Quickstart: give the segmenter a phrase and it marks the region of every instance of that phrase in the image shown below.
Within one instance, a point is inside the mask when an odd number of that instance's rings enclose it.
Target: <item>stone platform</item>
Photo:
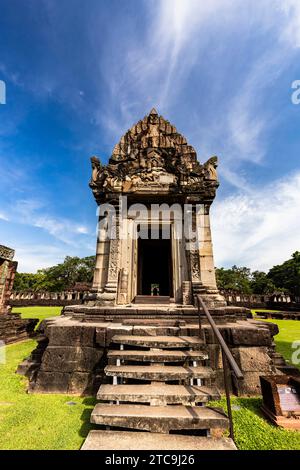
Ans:
[[[22,340],[27,339],[34,336],[34,330],[39,320],[37,319],[22,319],[19,313],[9,313],[8,314],[0,315],[0,340],[5,342],[7,344]]]
[[[179,342],[181,337],[188,337],[191,342],[199,335],[199,326],[195,308],[184,308],[152,306],[141,310],[126,308],[94,308],[82,306],[64,308],[64,315],[43,321],[39,327],[39,344],[35,351],[19,367],[18,372],[29,377],[29,391],[41,393],[62,393],[86,395],[96,394],[101,384],[110,383],[105,371],[106,366],[112,363],[113,354],[118,354],[116,344],[112,342],[113,336],[116,341],[119,334],[125,336],[130,345],[126,348],[127,358],[139,337],[145,336],[144,349],[154,344],[153,348],[161,347],[153,337],[173,335]],[[234,356],[240,366],[245,378],[243,382],[238,384],[232,383],[232,387],[239,395],[255,395],[260,394],[259,376],[275,373],[276,368],[272,358],[274,354],[273,336],[278,333],[278,327],[273,324],[246,318],[248,310],[231,307],[214,314],[214,318]],[[213,371],[217,387],[223,391],[223,373],[220,350],[214,339],[211,328],[201,317],[203,339],[205,348],[201,352],[203,356],[208,358],[206,365]],[[141,365],[145,362],[159,362],[158,354],[153,351],[143,353],[142,350],[134,353],[133,361]],[[181,356],[180,350],[172,354]],[[168,354],[172,353],[173,343]],[[178,362],[174,356],[172,362]],[[149,358],[152,353],[156,358]],[[141,364],[138,354],[143,360]]]

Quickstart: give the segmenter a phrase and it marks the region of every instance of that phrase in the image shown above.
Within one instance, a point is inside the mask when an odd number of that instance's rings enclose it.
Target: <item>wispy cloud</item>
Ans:
[[[212,223],[215,254],[215,261],[217,266],[228,266],[234,264],[246,266],[256,269],[263,269],[267,270],[274,265],[282,262],[289,258],[294,251],[299,250],[300,216],[300,173],[289,175],[282,179],[273,182],[263,187],[258,187],[251,195],[241,192],[217,202],[212,207]]]
[[[132,33],[132,41],[128,41],[126,54],[116,55],[113,62],[102,61],[101,67],[106,71],[108,92],[104,109],[99,110],[98,120],[114,141],[134,122],[154,105],[164,113],[180,114],[185,98],[189,99],[189,119],[185,121],[185,131],[195,139],[191,143],[206,156],[217,152],[221,154],[224,169],[222,176],[238,189],[242,180],[238,173],[243,163],[249,162],[255,165],[261,165],[268,151],[270,133],[280,124],[280,115],[275,119],[274,107],[270,95],[281,75],[294,60],[300,21],[300,9],[298,0],[267,0],[259,3],[245,0],[241,10],[239,0],[213,0],[209,2],[200,2],[196,0],[165,0],[158,2],[149,2],[149,12],[144,41],[134,40],[136,33]],[[216,73],[204,78],[209,81],[208,94],[204,101],[201,92],[201,69],[207,74],[207,63],[216,69]],[[236,78],[234,55],[239,63],[244,60],[244,66]],[[250,182],[244,177],[241,185],[250,187]],[[191,91],[187,91],[193,78],[195,82]],[[262,43],[261,47],[251,45],[258,41]],[[235,49],[235,40],[240,48]]]
[[[43,230],[51,235],[56,239],[61,241],[66,244],[75,247],[86,243],[90,244],[90,237],[94,237],[94,234],[90,227],[79,224],[70,218],[53,216],[48,212],[46,203],[40,199],[20,199],[14,202],[13,207],[10,212],[12,216],[11,220],[15,222],[32,226]]]
[[[7,215],[5,213],[1,212],[0,213],[0,219],[5,221],[9,221],[9,219]]]

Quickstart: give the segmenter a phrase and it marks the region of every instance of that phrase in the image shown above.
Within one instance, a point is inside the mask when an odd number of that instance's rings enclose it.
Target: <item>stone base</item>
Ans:
[[[194,321],[198,319],[198,309],[192,305],[189,306],[173,303],[167,304],[147,304],[132,304],[120,306],[106,306],[74,305],[64,307],[62,315],[68,316],[85,321],[107,321],[118,322],[125,319],[162,319],[171,319],[176,320]],[[248,318],[252,318],[251,311],[245,307],[225,306],[221,307],[210,307],[209,310],[217,322],[228,321],[245,320]],[[206,323],[206,317],[200,308],[201,318]]]
[[[18,313],[8,313],[0,316],[0,340],[3,341],[7,344],[26,339],[33,336],[35,327],[39,320],[37,319],[22,319]]]
[[[199,334],[198,320],[194,308],[179,308],[173,307],[168,310],[162,307],[153,307],[149,310],[120,308],[106,309],[79,306],[65,308],[64,315],[43,321],[39,328],[39,345],[29,358],[20,365],[18,371],[29,378],[29,391],[41,393],[62,393],[86,395],[96,393],[101,383],[107,383],[103,368],[108,364],[106,354],[113,337],[118,334],[135,335],[162,335],[195,336]],[[259,376],[276,373],[276,368],[272,360],[274,351],[273,338],[278,332],[277,325],[246,319],[246,310],[229,307],[220,312],[215,312],[215,319],[226,341],[244,374],[245,380],[239,383],[232,382],[232,390],[241,395],[260,395]],[[216,371],[216,385],[223,391],[223,374],[220,348],[216,343],[210,326],[202,318],[202,327],[209,354],[209,366]]]

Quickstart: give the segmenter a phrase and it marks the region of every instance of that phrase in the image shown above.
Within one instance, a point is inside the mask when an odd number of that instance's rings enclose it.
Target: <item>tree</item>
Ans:
[[[238,267],[234,265],[231,269],[217,268],[216,273],[217,282],[219,289],[224,290],[228,290],[233,292],[246,293],[251,293],[251,288],[250,284],[251,272],[249,268],[243,267]]]
[[[251,275],[250,287],[252,292],[255,294],[273,294],[276,289],[276,288],[274,284],[270,278],[269,279],[267,275],[265,272],[259,271],[254,271]]]
[[[38,284],[42,283],[42,281],[45,277],[45,275],[44,274],[39,272],[34,274],[35,273],[22,273],[16,272],[15,276],[14,285],[14,290],[17,291],[23,291],[32,290],[34,291],[39,290]]]
[[[51,291],[60,291],[73,288],[76,282],[83,282],[90,283],[92,282],[95,263],[95,257],[91,256],[83,258],[66,256],[64,262],[48,268],[40,270],[36,273],[16,273],[14,285],[14,290],[18,291],[23,290],[31,290],[36,291],[40,290]]]
[[[286,261],[280,265],[277,265],[271,268],[267,276],[274,284],[278,288],[283,289],[293,295],[298,296],[300,295],[300,252],[296,251],[292,256],[292,258]]]

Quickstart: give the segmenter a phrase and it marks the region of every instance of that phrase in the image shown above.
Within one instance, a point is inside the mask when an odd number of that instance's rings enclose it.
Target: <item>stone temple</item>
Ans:
[[[210,208],[219,185],[217,175],[217,157],[212,157],[204,164],[199,163],[195,150],[173,125],[153,110],[126,132],[114,149],[107,165],[103,166],[98,158],[92,157],[92,174],[90,186],[99,208],[99,225],[93,286],[82,305],[67,306],[60,317],[46,320],[40,325],[40,345],[18,369],[29,377],[29,392],[58,392],[97,395],[100,402],[92,413],[91,421],[100,426],[111,426],[168,433],[175,422],[173,430],[189,427],[210,430],[214,427],[226,428],[227,424],[223,414],[215,416],[212,410],[205,420],[195,405],[195,418],[177,416],[171,404],[203,404],[224,390],[222,364],[220,350],[204,313],[200,309],[201,333],[199,338],[197,295],[204,301],[244,375],[244,380],[239,382],[230,377],[231,388],[235,393],[250,395],[260,394],[259,376],[275,373],[273,336],[278,333],[276,325],[252,320],[250,311],[242,307],[227,306],[217,287],[216,282],[210,222]],[[159,423],[144,410],[145,404],[160,405],[163,410],[155,410],[163,417]],[[113,408],[107,402],[120,404]]]
[[[225,302],[217,291],[211,237],[209,211],[218,186],[216,170],[217,158],[213,157],[203,165],[198,162],[195,150],[176,129],[153,109],[150,114],[130,129],[116,146],[107,166],[103,167],[96,157],[92,158],[92,179],[90,185],[98,205],[108,203],[114,207],[116,215],[122,213],[122,228],[116,220],[116,237],[112,240],[107,240],[103,229],[99,231],[96,255],[96,266],[93,287],[93,294],[88,305],[99,305],[124,306],[130,304],[148,304],[165,302],[171,308],[192,304],[192,294],[201,292],[210,307],[225,307]],[[197,235],[201,245],[201,252],[198,248],[188,249],[190,241],[182,236],[183,216],[186,217],[189,227],[196,226],[193,235]],[[143,240],[142,235],[152,230],[157,233],[156,239],[146,236]],[[105,215],[101,215],[101,227],[105,227]],[[142,212],[137,215],[139,210],[138,203],[144,206]],[[119,196],[126,198],[126,214],[124,210],[125,203]],[[156,296],[152,296],[154,285],[157,289]],[[162,210],[164,204],[172,210]],[[202,224],[196,224],[198,218]]]

